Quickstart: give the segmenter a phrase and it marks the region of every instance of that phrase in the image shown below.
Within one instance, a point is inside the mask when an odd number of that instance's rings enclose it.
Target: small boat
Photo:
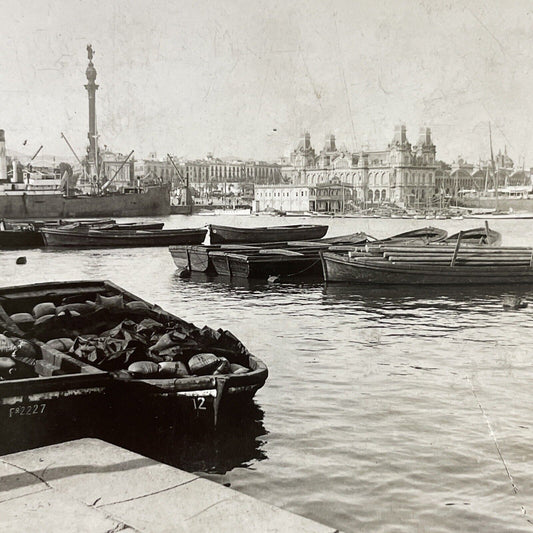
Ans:
[[[45,246],[45,243],[41,229],[46,228],[72,228],[76,227],[79,231],[88,231],[89,229],[112,230],[146,230],[159,229],[163,228],[164,223],[160,222],[154,223],[136,222],[128,223],[118,223],[113,219],[88,219],[90,220],[66,221],[68,220],[32,221],[0,221],[0,249],[35,248]]]
[[[337,249],[341,247],[350,250],[355,246],[375,241],[375,239],[363,232],[309,241],[293,241],[274,243],[237,244],[182,246],[171,246],[169,250],[177,267],[181,271],[197,272],[230,276],[253,277],[265,278],[271,275],[288,275],[295,276],[299,271],[306,275],[314,275],[321,274],[320,260],[318,251],[322,249]],[[229,254],[228,259],[224,259],[225,254]],[[230,268],[230,263],[234,263],[234,267]]]
[[[461,236],[461,244],[485,245],[488,246],[500,246],[502,241],[502,237],[500,233],[494,230],[490,229],[487,221],[485,221],[485,226],[462,231],[442,239],[440,242],[449,244],[456,243]]]
[[[210,239],[211,244],[238,243],[260,243],[320,239],[328,232],[328,225],[296,225],[280,226],[258,227],[235,227],[215,225],[209,225]]]
[[[93,393],[105,393],[111,408],[146,409],[149,416],[156,417],[165,412],[187,417],[184,422],[194,419],[215,424],[221,408],[251,400],[257,390],[264,385],[268,372],[265,364],[250,352],[228,330],[197,327],[149,303],[108,281],[71,281],[46,283],[0,288],[0,328],[6,332],[8,341],[24,347],[24,352],[13,351],[13,355],[0,358],[0,413],[1,430],[15,419],[30,420],[29,415],[36,416],[56,412],[55,399],[73,407],[77,399]],[[1,374],[8,364],[15,369],[14,375]],[[7,344],[0,336],[0,351]],[[16,379],[18,372],[23,373],[24,379]],[[73,409],[71,415],[79,414]]]
[[[169,249],[176,267],[181,270],[187,270],[191,272],[199,272],[209,274],[217,274],[210,255],[212,252],[221,251],[226,251],[235,253],[258,250],[257,246],[233,245],[212,245],[170,246]]]
[[[0,287],[0,327],[3,333],[0,338],[0,454],[57,441],[61,437],[74,438],[94,433],[95,425],[105,406],[105,393],[111,382],[110,374],[87,363],[76,359],[65,353],[60,353],[45,343],[33,338],[28,338],[26,334],[9,316],[27,309],[32,309],[37,301],[54,297],[59,300],[72,286],[67,283],[63,284],[52,283],[36,286]],[[87,290],[90,284],[75,289]]]
[[[321,253],[324,278],[326,282],[341,282],[404,285],[456,285],[533,283],[533,249],[520,247],[488,247],[484,245],[470,245],[461,249],[459,241],[455,246],[437,243],[433,245],[414,246],[378,244],[360,248],[346,254],[327,251]]]
[[[491,246],[500,246],[502,241],[502,234],[487,227],[481,227],[479,228],[475,228],[456,233],[438,242],[449,243],[457,242],[460,233],[461,235],[461,244],[477,244]]]
[[[79,227],[67,227],[53,228],[44,227],[41,231],[47,246],[72,247],[129,247],[166,246],[184,244],[200,244],[206,238],[207,228],[156,230],[127,230],[97,229],[89,228],[81,231]]]
[[[400,241],[408,243],[413,243],[417,242],[422,243],[427,243],[439,241],[445,239],[447,236],[447,231],[429,226],[423,228],[412,230],[395,235],[381,240],[381,242],[387,243],[398,242]]]
[[[266,279],[272,276],[294,277],[299,276],[316,276],[322,274],[322,269],[318,250],[299,250],[283,248],[279,249],[264,249],[257,252],[240,253],[222,252],[213,252],[209,254],[218,275],[246,278]]]
[[[0,225],[0,249],[34,248],[44,246],[44,241],[41,233],[30,223],[8,224],[1,220]]]
[[[111,224],[99,229],[107,229],[116,231],[125,230],[161,230],[164,226],[164,222],[132,222],[130,223],[119,223]]]

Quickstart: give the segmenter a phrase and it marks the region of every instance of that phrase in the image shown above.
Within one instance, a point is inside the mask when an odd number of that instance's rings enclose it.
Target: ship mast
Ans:
[[[498,198],[499,194],[498,189],[498,178],[495,165],[493,151],[492,139],[491,130],[491,125],[489,121],[489,136],[490,146],[491,160],[491,164],[493,175],[495,193],[496,207],[496,211],[498,211]]]

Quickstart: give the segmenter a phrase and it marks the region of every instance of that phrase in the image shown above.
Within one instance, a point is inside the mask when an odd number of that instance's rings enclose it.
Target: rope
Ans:
[[[489,429],[490,435],[491,436],[501,461],[506,472],[512,487],[515,494],[518,494],[519,491],[517,486],[506,463],[496,437],[488,416],[480,402],[475,390],[471,379],[467,377],[471,389],[475,399]],[[527,513],[526,509],[522,504],[520,507],[521,514],[525,516]],[[533,525],[533,520],[532,522],[529,518],[525,518],[528,523]]]
[[[478,397],[476,393],[472,382],[470,378],[467,378],[471,386],[472,393],[485,420],[489,429],[489,431],[494,443],[501,461],[504,467],[514,492],[516,495],[519,491],[505,461],[496,437],[489,419],[483,407],[480,402]]]
[[[468,376],[467,378],[471,387],[472,393],[485,420],[489,429],[489,431],[494,443],[499,457],[503,465],[512,487],[513,493],[518,494],[519,490],[512,476],[506,463],[501,450],[488,416],[481,403],[477,395],[472,382]],[[527,511],[523,505],[521,505],[521,511],[522,515],[526,515]],[[533,521],[528,518],[525,519],[528,523],[533,525]]]
[[[290,277],[296,276],[301,274],[312,268],[318,263],[320,263],[321,260],[319,259],[315,261],[310,265],[302,270],[301,271],[286,275],[287,278]]]

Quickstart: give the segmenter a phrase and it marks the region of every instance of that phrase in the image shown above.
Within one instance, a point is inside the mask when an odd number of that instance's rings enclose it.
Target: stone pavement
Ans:
[[[0,457],[0,532],[5,533],[37,532],[42,533],[84,532],[93,533],[135,532],[158,533],[170,532],[201,533],[207,532],[230,533],[264,532],[335,533],[336,530],[262,502],[211,481],[158,462],[97,439],[82,439]]]

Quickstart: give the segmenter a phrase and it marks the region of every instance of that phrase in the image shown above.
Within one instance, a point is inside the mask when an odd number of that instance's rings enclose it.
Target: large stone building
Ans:
[[[391,202],[401,205],[421,207],[430,204],[436,192],[435,177],[437,166],[435,161],[436,149],[431,138],[430,128],[422,128],[416,145],[411,145],[407,138],[405,125],[396,126],[393,138],[385,150],[362,151],[355,153],[338,150],[333,134],[328,136],[323,150],[316,156],[311,144],[309,134],[304,134],[297,147],[291,155],[291,166],[283,169],[284,176],[294,184],[314,186],[319,184],[332,182],[345,183],[353,192],[354,203],[369,205]]]
[[[174,184],[188,178],[191,184],[204,184],[202,188],[211,183],[212,188],[217,188],[218,183],[230,182],[267,183],[279,183],[281,179],[280,166],[276,163],[271,163],[260,161],[245,161],[239,160],[231,161],[215,158],[209,155],[205,159],[193,160],[181,159],[177,157],[172,158],[180,173],[178,173],[169,158],[159,159],[152,153],[148,159],[136,160],[135,165],[135,176],[140,177],[152,176]]]

